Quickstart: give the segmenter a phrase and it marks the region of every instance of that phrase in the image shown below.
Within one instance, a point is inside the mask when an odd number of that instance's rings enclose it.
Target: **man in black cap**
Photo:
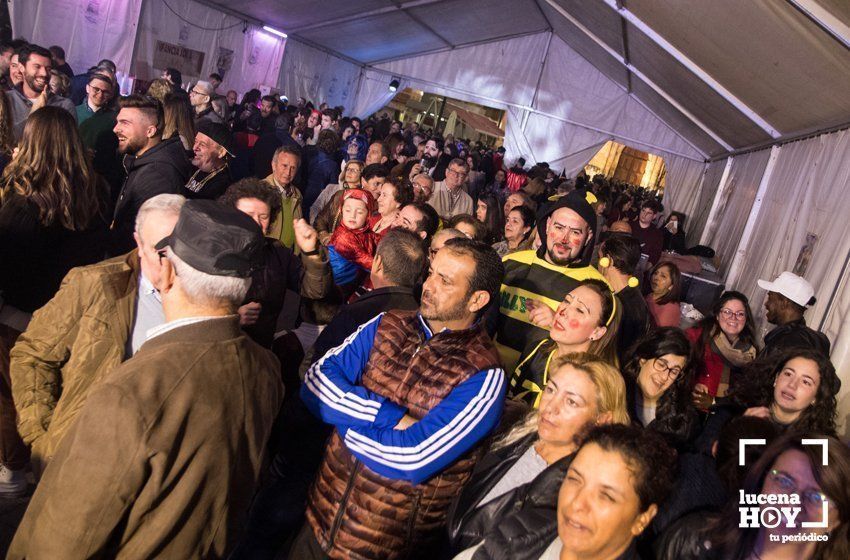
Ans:
[[[192,162],[196,170],[180,193],[190,199],[216,199],[223,194],[229,185],[233,182],[229,167],[229,158],[233,156],[233,146],[230,131],[222,124],[204,120],[199,123],[193,148],[194,155]]]
[[[157,284],[167,322],[148,331],[147,340],[133,357],[116,368],[89,396],[77,420],[44,473],[9,552],[9,558],[111,557],[146,558],[228,557],[259,477],[265,446],[283,397],[277,359],[241,331],[236,310],[246,293],[263,242],[261,230],[248,215],[213,201],[195,200],[185,202],[173,233],[157,245],[163,266]]]
[[[538,230],[541,240],[540,249],[517,252],[504,257],[505,274],[501,290],[496,325],[496,343],[507,371],[513,371],[520,355],[529,344],[540,341],[547,336],[555,311],[567,293],[577,286],[579,281],[587,279],[605,280],[600,273],[590,265],[596,217],[592,204],[596,200],[592,195],[575,191],[558,199],[542,209],[538,217]],[[496,317],[495,311],[491,311],[491,317]]]

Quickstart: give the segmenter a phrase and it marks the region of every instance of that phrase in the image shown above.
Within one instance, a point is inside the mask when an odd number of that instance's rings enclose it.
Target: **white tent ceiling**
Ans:
[[[246,0],[237,4],[224,0],[206,0],[210,4],[259,20],[286,32],[293,38],[366,67],[389,61],[549,30],[707,155],[711,156],[850,123],[850,22],[850,3],[846,0],[512,0],[416,0],[402,3],[386,0]]]

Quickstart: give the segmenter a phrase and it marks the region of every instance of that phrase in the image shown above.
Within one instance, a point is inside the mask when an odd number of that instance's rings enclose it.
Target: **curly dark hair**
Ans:
[[[659,398],[655,419],[649,426],[663,435],[672,443],[679,445],[684,443],[693,436],[698,426],[698,417],[691,398],[694,373],[694,358],[691,344],[681,329],[674,327],[664,327],[651,331],[637,342],[627,353],[629,357],[622,369],[627,384],[630,415],[634,416],[637,409],[636,395],[640,390],[636,382],[641,369],[641,360],[652,360],[668,354],[686,357],[686,361],[682,370],[673,383]]]
[[[226,190],[225,193],[218,198],[219,202],[228,206],[235,207],[239,200],[249,198],[255,198],[265,203],[269,206],[271,219],[270,224],[276,220],[281,210],[281,196],[266,182],[257,178],[248,177],[230,185]]]
[[[744,407],[770,406],[774,401],[774,382],[787,363],[794,358],[805,358],[816,363],[821,377],[813,404],[805,409],[793,425],[794,429],[800,431],[814,431],[835,435],[836,427],[837,402],[836,397],[840,384],[834,367],[829,358],[817,351],[805,348],[793,348],[780,353],[757,359],[746,367],[740,380],[729,395],[733,402]]]
[[[413,191],[412,186],[409,182],[403,181],[399,181],[390,179],[384,184],[391,184],[394,188],[394,193],[393,197],[400,208],[413,200]]]
[[[813,476],[832,505],[837,509],[840,522],[830,533],[827,542],[818,542],[812,558],[827,559],[841,559],[850,558],[850,474],[850,450],[843,442],[831,435],[796,431],[792,430],[772,442],[763,452],[757,462],[753,464],[743,482],[742,489],[747,494],[758,494],[762,492],[766,478],[776,462],[783,453],[794,450],[805,454],[810,463]],[[720,551],[719,557],[740,560],[751,557],[758,533],[759,528],[739,528],[740,516],[738,499],[736,494],[728,503],[723,514],[709,529],[713,549]],[[827,439],[828,466],[822,466],[823,446],[801,444],[803,438]]]
[[[640,502],[640,510],[645,511],[653,504],[660,506],[667,498],[673,487],[677,472],[677,453],[661,436],[654,432],[631,425],[615,424],[596,425],[585,434],[580,449],[590,444],[595,444],[605,451],[619,453],[631,472],[635,490]]]

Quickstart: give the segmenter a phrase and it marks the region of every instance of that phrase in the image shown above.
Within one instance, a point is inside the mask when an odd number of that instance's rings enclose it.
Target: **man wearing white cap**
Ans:
[[[782,273],[772,282],[758,280],[759,287],[768,291],[768,296],[765,304],[767,321],[777,326],[764,337],[765,345],[761,355],[767,355],[784,350],[797,347],[811,348],[829,356],[830,343],[825,334],[807,327],[803,316],[807,307],[816,303],[812,286],[805,279],[787,271]]]

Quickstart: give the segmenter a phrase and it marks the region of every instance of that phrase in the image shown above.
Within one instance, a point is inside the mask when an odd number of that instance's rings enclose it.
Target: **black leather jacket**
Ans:
[[[484,540],[484,546],[476,552],[475,559],[489,559],[536,560],[557,536],[557,499],[561,484],[574,455],[567,456],[551,465],[530,482],[500,496],[479,507],[479,503],[537,438],[536,432],[510,446],[491,453],[483,458],[470,481],[455,501],[448,517],[448,527],[452,548],[455,554]]]

